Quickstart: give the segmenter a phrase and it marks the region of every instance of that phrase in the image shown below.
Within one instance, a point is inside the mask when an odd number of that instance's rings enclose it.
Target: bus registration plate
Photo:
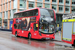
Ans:
[[[51,38],[47,38],[45,39],[49,39]]]

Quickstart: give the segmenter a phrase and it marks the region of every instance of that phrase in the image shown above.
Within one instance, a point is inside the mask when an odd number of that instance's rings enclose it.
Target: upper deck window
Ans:
[[[35,16],[38,16],[38,9],[34,9],[36,10],[32,10],[24,12],[18,13],[14,15],[14,18],[23,17]]]

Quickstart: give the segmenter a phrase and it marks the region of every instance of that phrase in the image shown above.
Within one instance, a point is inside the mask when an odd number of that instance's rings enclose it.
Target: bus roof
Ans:
[[[15,14],[27,11],[36,9],[40,9],[42,7],[36,7],[38,8],[34,8],[22,11],[17,12],[13,13]],[[42,9],[46,9],[48,8],[44,8]],[[51,10],[53,10],[52,8]]]

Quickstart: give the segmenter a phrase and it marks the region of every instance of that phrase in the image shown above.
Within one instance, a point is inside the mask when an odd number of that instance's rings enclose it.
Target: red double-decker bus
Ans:
[[[13,23],[12,30],[12,34],[16,36],[28,37],[29,39],[33,38],[34,39],[55,39],[54,31],[55,27],[56,16],[55,11],[51,9],[39,8],[36,8],[27,10],[19,12],[18,12],[14,14]]]

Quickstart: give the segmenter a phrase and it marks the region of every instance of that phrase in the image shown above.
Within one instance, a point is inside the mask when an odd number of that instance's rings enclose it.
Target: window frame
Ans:
[[[39,27],[36,27],[36,24],[38,24],[38,23],[34,23],[33,28],[34,31],[38,31]],[[35,29],[36,28],[36,30]],[[34,27],[35,27],[35,28]]]
[[[26,17],[33,16],[38,16],[37,13],[39,14],[38,10],[39,11],[38,9],[34,9],[34,10],[27,11],[19,13],[13,14],[15,15],[13,16],[17,15],[18,16],[17,14],[19,14],[19,16],[20,18],[20,14],[22,13],[22,17]],[[31,14],[32,11],[33,13],[33,15],[29,15]],[[19,18],[18,17],[13,17],[15,18]],[[23,16],[23,14],[24,14],[24,15]]]

